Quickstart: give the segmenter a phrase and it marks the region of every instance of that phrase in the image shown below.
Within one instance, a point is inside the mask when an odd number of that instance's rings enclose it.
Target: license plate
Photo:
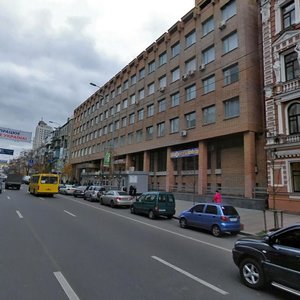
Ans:
[[[234,221],[233,222],[237,221],[237,218],[230,218],[230,221]]]
[[[159,209],[160,212],[165,212],[167,210],[165,209]]]

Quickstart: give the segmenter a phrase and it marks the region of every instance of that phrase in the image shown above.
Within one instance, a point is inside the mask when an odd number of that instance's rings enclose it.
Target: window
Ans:
[[[143,120],[144,116],[144,109],[140,109],[141,110],[138,110],[137,114],[138,118],[138,122],[139,121]]]
[[[163,100],[159,100],[158,103],[158,112],[161,112],[166,111],[166,99],[161,99]]]
[[[152,139],[153,139],[153,126],[148,126],[150,127],[146,127],[146,138],[147,140]]]
[[[196,98],[196,85],[194,84],[190,86],[185,89],[186,101],[188,101],[192,100]]]
[[[237,97],[224,101],[224,106],[225,118],[229,118],[236,117],[240,115],[240,110],[239,99],[240,98]]]
[[[129,124],[133,124],[135,119],[135,114],[133,113],[132,112],[129,116]]]
[[[119,103],[117,103],[116,106],[116,112],[120,112],[121,108],[121,104]],[[111,110],[111,114],[112,116],[114,112],[114,108],[112,106]]]
[[[187,48],[196,43],[196,31],[194,30],[192,31],[188,34],[185,37],[185,47]]]
[[[172,46],[171,47],[171,54],[172,58],[180,54],[180,43],[178,42],[176,43]]]
[[[212,46],[208,48],[202,52],[202,64],[207,64],[215,60],[215,51],[214,46]]]
[[[291,166],[291,170],[292,182],[293,186],[292,187],[294,192],[300,192],[300,163],[298,162],[293,162],[295,163],[291,163],[290,168]]]
[[[168,53],[164,52],[163,53],[159,55],[159,66],[161,66],[167,63],[167,54]]]
[[[238,47],[238,39],[237,32],[233,32],[222,40],[223,52],[224,54],[229,52]]]
[[[286,81],[292,80],[299,76],[300,76],[300,67],[297,58],[297,54],[296,52],[292,52],[284,57],[286,79]]]
[[[203,123],[206,124],[210,124],[215,122],[216,120],[216,110],[215,105],[211,106],[210,106],[203,109]]]
[[[231,0],[233,1],[229,1],[226,5],[224,5],[221,9],[222,20],[225,21],[234,16],[237,12],[236,1],[235,0]]]
[[[211,17],[207,19],[207,20],[202,23],[202,36],[204,36],[213,31],[214,29],[214,20],[212,15]]]
[[[153,94],[155,91],[155,86],[154,82],[153,82],[149,84],[148,87],[148,95]]]
[[[137,130],[136,133],[136,141],[139,142],[143,141],[143,131],[141,130]]]
[[[185,64],[185,73],[188,73],[190,71],[195,71],[196,69],[196,58],[194,58],[196,57],[192,58],[186,61]]]
[[[139,90],[139,100],[143,99],[145,96],[144,89],[140,89],[142,90]]]
[[[290,134],[299,134],[300,132],[300,104],[298,103],[294,103],[289,107],[288,112],[289,131]]]
[[[180,101],[180,96],[179,92],[172,94],[171,97],[171,107],[174,107],[179,105]]]
[[[196,116],[195,112],[190,112],[192,113],[185,114],[186,129],[187,128],[192,128],[196,126]]]
[[[178,118],[174,118],[170,120],[170,132],[173,133],[178,132],[179,130],[179,118],[177,117]]]
[[[127,125],[127,117],[123,117],[122,120],[122,127],[126,127]]]
[[[147,108],[147,116],[150,117],[154,115],[154,104],[150,104],[152,105],[148,105]]]
[[[123,91],[127,89],[128,89],[128,80],[126,80],[125,82],[124,80],[123,87]]]
[[[288,5],[283,6],[281,12],[282,10],[282,18],[283,28],[285,29],[289,27],[295,23],[295,5],[294,1],[292,1],[287,4]]]
[[[165,123],[163,122],[158,124],[157,125],[157,136],[160,137],[165,135]]]
[[[207,205],[205,212],[205,213],[210,214],[216,215],[218,214],[217,209],[218,208],[214,205]]]
[[[149,63],[148,64],[148,74],[149,74],[155,71],[155,61],[154,60]]]
[[[126,109],[128,106],[128,100],[126,99],[124,99],[122,103],[123,109]]]
[[[167,83],[167,79],[165,75],[159,78],[159,87],[161,88],[162,87],[166,87]]]
[[[128,135],[127,140],[128,144],[132,144],[134,141],[134,134],[132,133],[128,133]]]
[[[139,80],[143,79],[145,76],[145,68],[143,68],[139,70]]]
[[[202,80],[203,84],[203,93],[206,94],[210,92],[215,90],[215,75],[213,75],[211,76],[206,78]]]
[[[131,78],[131,85],[135,84],[137,80],[136,75],[132,75]]]
[[[130,103],[131,105],[136,103],[136,95],[134,94],[130,96]]]
[[[172,81],[173,82],[180,79],[180,70],[178,66],[177,68],[176,68],[171,71]]]
[[[239,80],[239,71],[238,64],[235,64],[223,70],[223,72],[224,82],[223,80],[224,85],[228,85],[235,82]]]
[[[120,84],[117,88],[117,93],[118,95],[121,94],[122,91],[121,86]]]

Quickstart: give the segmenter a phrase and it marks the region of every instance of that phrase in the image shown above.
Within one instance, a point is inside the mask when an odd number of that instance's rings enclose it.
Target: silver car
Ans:
[[[105,188],[101,186],[97,186],[91,185],[93,186],[90,186],[85,190],[83,198],[85,199],[83,200],[94,201],[98,201],[97,195],[99,191],[105,190]]]
[[[123,191],[115,190],[110,190],[101,196],[99,201],[101,205],[109,205],[112,207],[121,206],[125,206],[130,207],[134,200],[134,197]]]

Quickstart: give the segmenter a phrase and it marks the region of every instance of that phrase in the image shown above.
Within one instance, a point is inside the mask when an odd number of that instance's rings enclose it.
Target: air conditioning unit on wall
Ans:
[[[225,22],[224,20],[220,22],[219,25],[219,29],[222,30],[226,27],[226,20]]]
[[[182,137],[186,137],[187,135],[187,131],[186,130],[182,130],[181,132],[180,130],[180,136]]]
[[[188,75],[187,74],[183,74],[182,76],[182,80],[186,81],[188,79]]]
[[[201,64],[200,69],[199,67],[200,71],[204,71],[205,69],[205,64]]]

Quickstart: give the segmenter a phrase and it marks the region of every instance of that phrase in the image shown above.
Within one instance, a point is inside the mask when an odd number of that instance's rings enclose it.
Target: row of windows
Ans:
[[[94,125],[107,119],[111,116],[121,111],[121,109],[126,109],[128,106],[128,100],[124,99],[121,103],[116,104],[115,108],[111,107],[110,111],[106,109],[104,112],[88,121],[79,127],[74,129],[74,133],[76,134],[94,126]],[[223,81],[224,85],[228,85],[235,82],[239,80],[239,71],[238,64],[235,64],[223,70]],[[206,94],[215,90],[216,84],[215,76],[214,74],[202,80],[203,90],[203,94]],[[196,84],[193,84],[185,88],[185,101],[189,101],[196,98]],[[180,105],[180,95],[178,91],[170,95],[170,107],[174,107]],[[162,112],[167,109],[166,98],[158,100],[158,112]],[[147,116],[149,117],[154,115],[154,104],[147,105]],[[138,120],[142,120],[144,115],[144,109],[140,109],[138,112]],[[134,113],[129,115],[129,124],[133,124],[135,122],[134,117]],[[130,103],[131,105],[136,103],[136,98],[134,94],[130,98]],[[127,119],[125,116],[122,121],[122,126],[127,126]]]
[[[221,8],[222,16],[222,20],[226,21],[236,14],[237,9],[235,0],[231,0]],[[223,54],[237,48],[237,33],[235,32],[222,39],[223,47]],[[129,85],[129,80],[127,79],[121,85],[117,86],[116,90],[111,91],[109,95],[105,95],[103,100],[100,100],[102,105],[105,103],[109,102],[109,99],[113,99],[124,91],[128,89]],[[202,64],[207,64],[211,62],[215,59],[215,49],[213,45],[202,51]],[[214,30],[214,23],[213,16],[212,16],[202,23],[202,34],[203,36]],[[130,84],[132,85],[136,84],[138,80],[145,78],[146,74],[146,70],[144,66],[135,74],[130,77]],[[196,30],[194,29],[185,36],[185,47],[187,48],[196,43]],[[168,61],[167,53],[165,50],[163,53],[159,54],[157,63],[159,67],[166,64]],[[171,59],[180,54],[180,43],[179,41],[171,46]],[[186,64],[185,73],[191,70],[196,70],[196,59],[192,57],[191,61],[187,61]],[[148,75],[154,72],[156,68],[156,61],[154,60],[148,63]],[[172,82],[176,80],[180,79],[180,75],[179,68],[177,68],[172,71]],[[88,109],[82,113],[81,118],[85,117],[93,111]],[[160,82],[159,87],[166,86],[166,82]],[[165,77],[160,80],[165,81]],[[139,93],[143,94],[143,89]],[[100,106],[98,102],[96,106]],[[152,89],[151,85],[149,89]]]
[[[119,129],[119,121],[111,124],[103,127],[75,140],[74,142],[76,146],[105,135],[109,132],[111,133],[118,129]],[[224,118],[226,119],[240,116],[240,106],[239,99],[240,98],[237,97],[224,101]],[[202,117],[204,126],[205,125],[217,122],[216,121],[216,105],[210,106],[202,109]],[[196,127],[196,112],[192,110],[192,112],[185,114],[184,118],[185,122],[185,129],[190,129]],[[176,117],[169,120],[170,134],[175,133],[180,131],[180,117]],[[165,136],[166,132],[166,126],[165,122],[157,123],[157,137]],[[147,126],[146,129],[146,140],[152,139],[154,132],[154,126]],[[141,130],[136,131],[136,142],[141,142],[143,139],[143,129],[139,129]],[[133,133],[128,133],[128,144],[131,144],[133,141]],[[152,106],[151,108],[152,113],[154,113]],[[116,146],[117,144],[113,145]]]

